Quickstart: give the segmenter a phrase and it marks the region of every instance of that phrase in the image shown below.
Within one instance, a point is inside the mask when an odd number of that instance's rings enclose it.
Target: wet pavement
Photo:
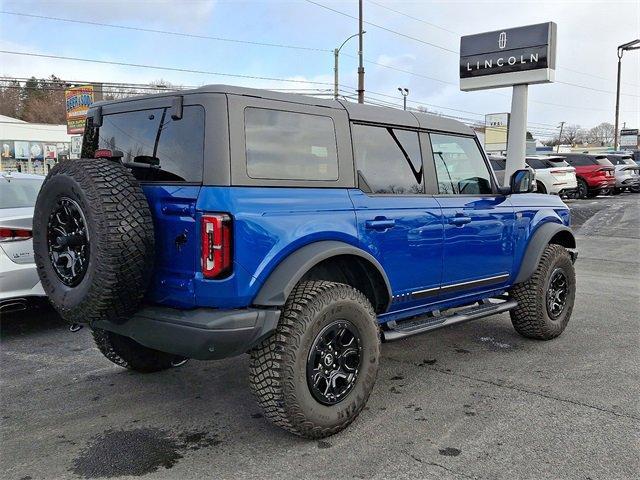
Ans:
[[[170,371],[145,375],[129,372],[110,363],[94,348],[86,328],[74,334],[48,309],[2,317],[1,378],[0,479],[150,478],[157,479],[296,478],[421,478],[425,479],[512,478],[636,479],[640,464],[640,195],[625,194],[615,197],[570,201],[581,253],[577,264],[578,289],[574,314],[564,335],[551,342],[537,342],[518,337],[505,314],[385,345],[378,380],[366,409],[348,430],[320,442],[296,438],[266,423],[248,390],[248,356],[214,362],[191,361]]]

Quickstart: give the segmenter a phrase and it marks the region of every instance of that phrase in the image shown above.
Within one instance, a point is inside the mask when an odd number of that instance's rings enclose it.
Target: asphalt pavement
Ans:
[[[474,478],[632,479],[640,469],[640,195],[626,194],[616,197],[569,201],[576,224],[579,247],[576,307],[567,329],[560,338],[545,343],[517,336],[505,314],[383,345],[380,374],[366,409],[346,431],[319,442],[297,438],[267,423],[248,391],[248,356],[213,362],[192,361],[166,372],[144,375],[123,370],[104,359],[93,345],[87,328],[73,334],[50,309],[2,317],[0,362],[1,374],[0,478],[16,480],[96,478],[192,479],[263,478],[461,479]]]

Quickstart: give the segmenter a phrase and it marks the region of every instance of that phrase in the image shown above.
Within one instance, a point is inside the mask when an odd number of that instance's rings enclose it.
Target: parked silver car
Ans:
[[[616,185],[613,193],[616,194],[628,189],[629,191],[638,192],[640,191],[640,168],[633,158],[631,154],[607,154],[606,156],[615,167],[615,173]]]
[[[27,307],[29,301],[45,295],[39,280],[35,265],[32,241],[32,223],[34,207],[37,196],[44,179],[44,176],[18,173],[0,173],[0,311],[4,313],[10,310],[20,310]]]

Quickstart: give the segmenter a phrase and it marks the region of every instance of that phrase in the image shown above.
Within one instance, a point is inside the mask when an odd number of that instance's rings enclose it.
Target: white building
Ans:
[[[67,134],[66,125],[58,125],[34,123],[30,123],[11,117],[0,115],[0,171],[19,171],[34,173],[45,173],[58,159],[71,157],[71,148],[72,136]]]

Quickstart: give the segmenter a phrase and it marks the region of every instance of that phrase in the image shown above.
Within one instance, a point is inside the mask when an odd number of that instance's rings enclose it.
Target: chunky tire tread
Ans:
[[[78,301],[70,302],[62,292],[61,283],[51,268],[46,269],[44,263],[49,262],[46,235],[46,218],[43,228],[34,229],[35,259],[43,287],[61,316],[70,322],[85,323],[104,319],[118,322],[127,318],[139,308],[150,281],[154,258],[154,226],[148,203],[142,189],[130,170],[113,161],[105,159],[79,159],[62,161],[53,168],[45,180],[36,204],[35,218],[42,215],[48,217],[50,203],[58,197],[46,192],[48,184],[57,177],[66,176],[78,186],[70,189],[69,197],[76,199],[80,196],[80,203],[90,227],[90,246],[92,251],[87,276],[91,274],[90,283],[85,295]]]
[[[325,281],[306,281],[297,285],[287,300],[276,331],[251,352],[250,371],[250,387],[265,415],[272,423],[294,434],[309,438],[323,438],[337,433],[353,422],[365,405],[375,382],[379,358],[379,331],[374,311],[368,299],[359,291],[348,285]],[[312,325],[321,309],[332,302],[346,300],[355,302],[366,311],[375,330],[375,361],[372,369],[373,373],[362,379],[366,384],[363,395],[359,397],[354,408],[332,427],[323,427],[308,419],[304,408],[292,393],[294,389],[294,354],[300,349],[303,335]]]
[[[537,268],[529,280],[515,286],[510,292],[510,296],[518,302],[517,307],[510,311],[511,321],[516,331],[525,337],[542,340],[550,340],[560,335],[564,330],[570,318],[574,304],[575,288],[575,273],[569,253],[564,247],[554,244],[549,244],[544,250]],[[549,318],[546,305],[546,290],[549,277],[556,266],[563,266],[569,278],[570,286],[569,297],[564,311],[559,319],[555,321]]]
[[[92,333],[95,344],[101,353],[110,361],[119,366],[142,373],[150,373],[165,370],[170,368],[183,359],[175,355],[170,354],[151,349],[140,344],[129,338],[101,329],[94,329]]]

